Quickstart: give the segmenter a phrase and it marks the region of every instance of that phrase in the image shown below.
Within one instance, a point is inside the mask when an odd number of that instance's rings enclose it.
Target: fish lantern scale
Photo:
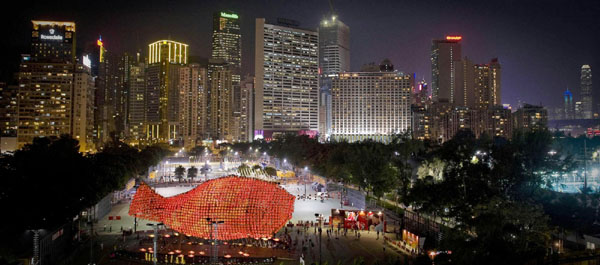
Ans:
[[[252,178],[233,176],[228,176],[208,181],[187,192],[171,197],[165,198],[158,194],[154,190],[144,183],[140,185],[130,205],[129,214],[142,219],[160,222],[181,233],[199,237],[208,237],[215,236],[207,217],[215,221],[224,221],[218,227],[218,232],[216,236],[219,240],[230,240],[250,237],[255,238],[268,237],[280,230],[292,217],[295,197],[282,188],[276,183]]]

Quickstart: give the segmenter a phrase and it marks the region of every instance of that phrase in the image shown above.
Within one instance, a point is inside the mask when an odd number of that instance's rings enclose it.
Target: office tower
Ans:
[[[373,72],[350,72],[342,73],[332,79],[332,116],[331,139],[338,140],[359,141],[367,139],[388,142],[394,134],[406,132],[411,129],[411,92],[414,80],[412,76],[393,70],[391,63],[381,64],[383,71]]]
[[[593,110],[592,105],[593,107],[592,82],[592,74],[591,69],[589,65],[583,65],[581,68],[581,75],[580,79],[581,83],[582,113],[582,118],[589,119],[593,118]]]
[[[72,113],[73,117],[72,126],[72,138],[79,140],[80,152],[89,152],[95,150],[93,133],[94,131],[94,92],[95,86],[94,79],[91,73],[91,60],[89,59],[89,55],[85,55],[82,59],[83,64],[77,64],[76,67],[74,77],[73,109]]]
[[[45,21],[34,21],[33,22],[31,45],[31,55],[23,55],[18,76],[19,86],[18,110],[19,114],[18,121],[18,147],[32,142],[34,137],[53,136],[59,136],[63,134],[72,134],[72,108],[73,86],[73,75],[75,68],[75,23],[71,22]]]
[[[233,139],[232,131],[233,127],[233,113],[232,108],[233,100],[232,73],[228,66],[224,66],[221,68],[214,68],[210,74],[210,121],[211,137],[215,140],[221,140],[232,141]]]
[[[178,134],[179,126],[179,89],[178,91],[179,71],[180,67],[188,64],[188,45],[178,42],[170,40],[160,40],[149,44],[149,49],[148,66],[146,74],[147,84],[146,105],[147,109],[146,130],[147,136],[151,142],[172,142],[180,139]]]
[[[240,84],[241,64],[241,33],[240,29],[239,16],[233,12],[223,11],[213,13],[212,54],[211,59],[222,59],[229,65],[232,72],[232,79],[234,84]]]
[[[564,104],[563,115],[564,119],[574,119],[574,110],[573,97],[571,92],[567,89],[563,94],[564,98]]]
[[[136,60],[133,56],[127,53],[125,53],[119,57],[117,68],[118,80],[118,85],[115,93],[116,95],[114,103],[115,113],[115,128],[117,135],[123,138],[127,135],[128,120],[128,116],[130,81],[130,70],[134,63],[135,64]]]
[[[513,118],[513,126],[515,129],[528,130],[535,130],[547,128],[548,116],[547,110],[544,107],[527,104],[524,104],[522,108],[519,109],[512,114]]]
[[[322,20],[318,28],[319,40],[319,82],[320,92],[319,115],[319,126],[318,131],[322,140],[326,140],[330,133],[331,121],[331,78],[341,72],[346,72],[350,71],[350,32],[349,27],[336,17],[338,16],[332,14],[328,17]]]
[[[128,112],[128,138],[130,143],[135,144],[140,144],[146,139],[145,132],[146,105],[146,84],[145,69],[146,67],[144,63],[138,60],[135,64],[131,65],[129,72],[129,89]]]
[[[298,28],[298,23],[287,19],[278,19],[279,25],[265,23],[265,18],[257,18],[256,23],[255,54],[255,126],[255,138],[271,139],[274,134],[292,132],[314,136],[318,131],[318,106],[319,102],[318,73],[318,37],[317,32]]]
[[[478,64],[474,65],[475,73],[475,106],[479,108],[486,108],[494,106],[501,105],[501,68],[498,59],[494,58],[487,64]]]
[[[321,21],[318,29],[319,39],[319,66],[321,77],[326,77],[337,74],[341,72],[346,72],[350,71],[350,31],[348,27],[334,15],[329,18],[327,18]]]
[[[457,78],[457,72],[460,68],[458,63],[461,59],[461,47],[460,42],[463,38],[460,36],[446,36],[445,39],[432,41],[431,55],[432,75],[432,80],[431,84],[432,88],[432,97],[434,101],[443,102],[448,102],[454,104],[455,94],[458,92],[457,87],[461,82],[455,78]]]
[[[114,137],[122,139],[125,135],[126,131],[128,91],[129,69],[133,60],[128,54],[122,55],[108,51],[101,37],[97,42],[99,56],[98,73],[95,83],[96,84],[95,97],[95,132],[97,145],[102,146]]]
[[[254,81],[254,77],[250,76],[246,76],[241,83],[241,88],[240,111],[240,130],[241,128],[240,137],[240,141],[248,142],[252,142],[253,122],[253,117],[254,113],[253,109],[254,105],[253,103]]]
[[[195,146],[198,139],[198,123],[199,108],[204,98],[200,98],[204,93],[204,88],[202,82],[204,78],[200,77],[202,73],[199,64],[188,64],[190,65],[181,67],[179,73],[179,88],[180,94],[179,105],[180,103],[179,114],[180,136],[183,140],[185,147],[191,148]]]
[[[574,105],[574,118],[577,119],[581,119],[582,115],[582,102],[580,101],[576,101]]]

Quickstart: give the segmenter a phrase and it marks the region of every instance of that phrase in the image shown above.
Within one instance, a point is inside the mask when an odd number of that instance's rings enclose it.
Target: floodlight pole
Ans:
[[[223,223],[225,222],[221,220],[219,221],[215,221],[210,218],[206,218],[207,222],[208,222],[211,229],[211,240],[213,241],[211,257],[211,264],[218,264],[218,242],[217,237],[218,239],[218,225]],[[213,236],[212,229],[214,229],[214,238]]]
[[[163,225],[163,223],[160,223],[154,224],[149,223],[146,225],[154,227],[153,249],[153,258],[152,258],[154,265],[157,265],[157,260],[158,252],[157,245],[158,231],[158,227],[161,225]]]

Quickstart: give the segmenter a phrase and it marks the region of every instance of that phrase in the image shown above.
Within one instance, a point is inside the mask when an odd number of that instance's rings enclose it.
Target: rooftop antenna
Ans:
[[[331,15],[334,15],[334,12],[332,0],[329,0],[330,11]]]

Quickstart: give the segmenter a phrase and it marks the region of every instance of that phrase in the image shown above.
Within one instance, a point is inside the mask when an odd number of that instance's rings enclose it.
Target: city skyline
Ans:
[[[352,29],[351,48],[351,71],[357,71],[363,64],[389,58],[395,63],[397,69],[407,73],[415,73],[418,80],[424,79],[431,83],[429,55],[431,41],[454,33],[463,36],[462,45],[463,53],[475,62],[484,62],[497,57],[502,63],[502,102],[516,106],[518,101],[554,107],[561,106],[561,95],[565,87],[570,87],[576,100],[580,99],[579,75],[581,65],[588,64],[593,68],[599,60],[599,54],[593,44],[600,40],[596,29],[600,24],[593,15],[600,6],[590,1],[581,1],[568,4],[562,1],[551,2],[538,9],[535,2],[493,2],[485,4],[467,1],[461,1],[454,4],[433,1],[421,3],[375,5],[367,12],[362,12],[362,3],[333,3],[334,12]],[[59,6],[37,3],[31,8],[24,8],[3,18],[10,26],[7,33],[12,42],[2,44],[2,56],[7,62],[1,69],[2,81],[10,82],[21,53],[28,53],[27,33],[32,19],[46,19],[74,21],[78,24],[77,54],[91,50],[96,43],[97,35],[102,35],[107,47],[111,47],[111,52],[133,52],[140,48],[145,55],[144,46],[153,40],[169,38],[190,44],[190,55],[210,58],[212,14],[219,10],[231,10],[239,14],[242,34],[242,74],[253,73],[254,47],[254,19],[260,17],[271,19],[282,17],[299,20],[302,28],[315,30],[320,22],[330,12],[328,2],[270,2],[227,2],[177,3],[177,5],[141,4],[135,2],[124,4],[115,11],[106,6],[86,5],[84,9],[80,4],[67,2]],[[597,89],[592,92],[597,95]]]

